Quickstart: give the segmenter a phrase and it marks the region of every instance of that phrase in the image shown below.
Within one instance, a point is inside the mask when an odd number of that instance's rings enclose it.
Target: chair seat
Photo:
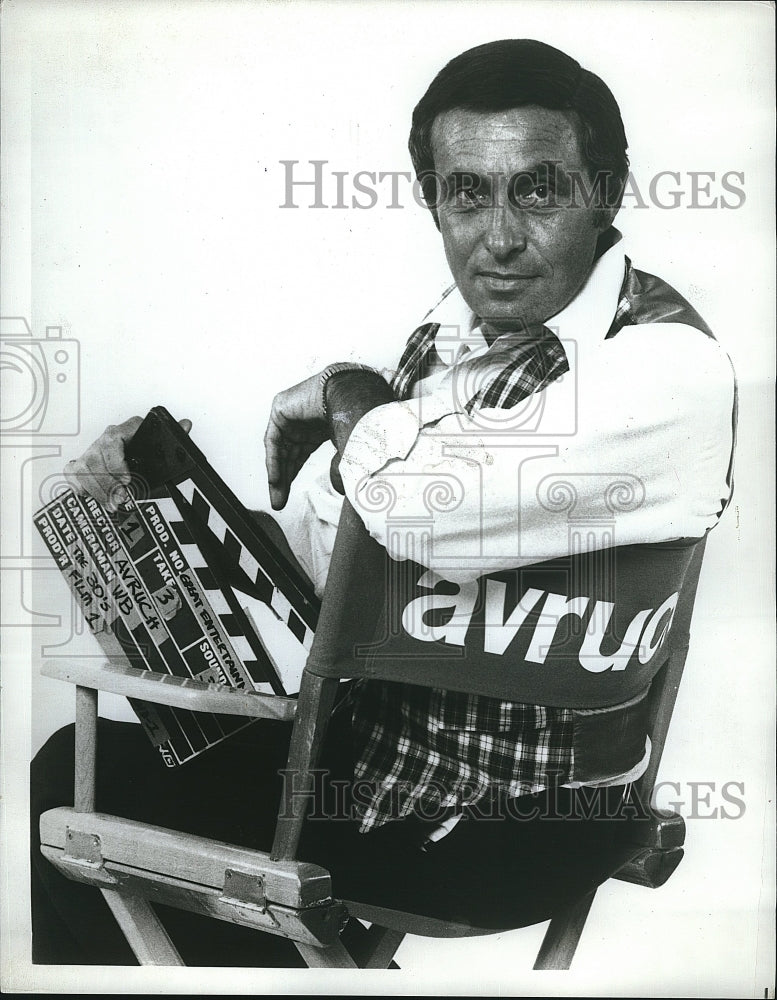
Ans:
[[[650,824],[629,818],[615,809],[623,790],[600,790],[586,800],[589,812],[580,816],[581,798],[569,789],[557,789],[527,797],[523,814],[505,814],[495,820],[467,813],[448,835],[423,850],[418,849],[430,826],[410,820],[387,824],[368,834],[359,834],[354,823],[307,823],[298,855],[329,870],[336,897],[347,901],[349,911],[371,921],[370,908],[382,909],[380,924],[396,928],[410,926],[405,917],[390,918],[389,910],[417,919],[417,930],[409,932],[437,936],[460,936],[515,928],[549,919],[555,912],[602,884],[650,846]]]
[[[516,895],[514,907],[503,897],[495,902],[491,910],[484,905],[484,896],[493,899],[493,891],[479,897],[477,883],[469,891],[471,897],[463,899],[458,909],[448,910],[458,916],[436,916],[432,914],[444,912],[438,900],[417,900],[412,909],[397,909],[347,897],[340,897],[350,915],[387,928],[418,936],[448,938],[483,936],[531,925],[551,918],[580,895],[576,887],[580,883],[569,881],[563,889],[554,887],[555,903],[547,898],[530,906]],[[624,845],[618,850],[611,853],[603,874],[592,879],[588,891],[595,889],[621,870],[634,862],[644,850],[636,845]],[[516,891],[502,879],[500,885],[502,891],[508,893]]]
[[[520,820],[469,822],[469,835],[452,842],[455,866],[451,868],[451,850],[441,851],[442,844],[403,860],[361,854],[349,868],[340,862],[334,874],[335,885],[346,890],[333,901],[330,872],[311,862],[270,861],[269,854],[99,813],[84,814],[63,806],[41,816],[41,842],[44,855],[69,878],[106,889],[145,894],[152,899],[317,946],[333,944],[347,914],[393,930],[429,937],[470,937],[518,927],[546,919],[580,895],[591,890],[645,851],[644,846],[605,836],[606,844],[595,854],[598,864],[592,864],[590,844],[562,852],[570,838],[561,843],[553,831],[569,830],[568,823],[546,820],[547,846],[542,859],[516,847],[515,856],[502,873],[482,849],[490,842],[501,862],[503,845],[521,836]],[[582,839],[588,839],[584,822],[580,828]],[[534,827],[526,842],[535,840],[537,831]],[[360,890],[349,895],[347,886]],[[405,888],[391,892],[391,885]]]

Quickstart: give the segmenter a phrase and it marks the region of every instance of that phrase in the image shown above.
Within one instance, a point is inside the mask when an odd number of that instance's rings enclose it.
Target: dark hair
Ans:
[[[454,109],[492,112],[528,105],[577,112],[581,125],[581,145],[586,164],[594,181],[595,205],[601,209],[619,207],[628,173],[627,141],[619,107],[609,88],[598,76],[582,68],[578,62],[560,50],[539,41],[528,39],[504,39],[483,44],[458,55],[439,72],[414,110],[409,145],[412,161],[425,198],[436,218],[436,181],[431,139],[433,124],[439,114]]]

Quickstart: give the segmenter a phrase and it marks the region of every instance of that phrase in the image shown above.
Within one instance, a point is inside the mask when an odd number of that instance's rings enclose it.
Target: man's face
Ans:
[[[590,189],[590,181],[579,143],[576,116],[570,112],[527,106],[494,113],[455,109],[438,115],[431,132],[435,171],[446,180],[438,207],[439,222],[449,267],[468,306],[496,333],[534,328],[560,311],[578,292],[591,270],[598,236],[611,220],[597,223],[596,209],[584,207],[579,185],[573,198],[572,177],[581,177]]]

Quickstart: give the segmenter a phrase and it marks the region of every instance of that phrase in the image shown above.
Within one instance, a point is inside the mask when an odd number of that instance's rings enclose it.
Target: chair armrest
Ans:
[[[646,848],[615,872],[612,877],[617,880],[623,881],[649,888],[658,888],[664,885],[677,868],[684,855],[684,848],[656,849]]]
[[[290,907],[305,908],[328,903],[332,896],[331,876],[327,870],[316,864],[298,861],[271,861],[268,853],[103,813],[81,813],[64,805],[42,813],[40,820],[41,845],[62,852],[65,857],[82,863],[118,865],[141,872],[154,872],[189,883],[229,892],[234,896],[242,895],[240,880],[247,885],[254,880],[267,900]],[[81,848],[82,843],[89,845],[86,854]]]
[[[645,818],[631,820],[627,838],[629,843],[642,849],[635,852],[633,857],[613,874],[615,879],[656,889],[663,885],[674,872],[684,855],[685,823],[682,815],[668,810],[651,810]]]
[[[669,810],[651,810],[646,818],[635,819],[631,820],[628,839],[630,843],[658,850],[672,849],[682,847],[684,843],[686,830],[684,818],[679,814]]]
[[[41,852],[64,876],[83,884],[96,886],[120,899],[146,899],[284,937],[314,948],[335,946],[348,915],[343,904],[332,897],[330,872],[314,864],[298,861],[272,861],[267,853],[101,813],[82,813],[64,806],[43,813],[40,820]]]
[[[297,708],[297,698],[267,695],[239,689],[216,683],[210,683],[158,673],[108,661],[102,661],[98,664],[81,659],[65,657],[44,661],[40,672],[45,676],[62,680],[84,687],[101,690],[135,699],[193,711],[288,721],[294,718]]]

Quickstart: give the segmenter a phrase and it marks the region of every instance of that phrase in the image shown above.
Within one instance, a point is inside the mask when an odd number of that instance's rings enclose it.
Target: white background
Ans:
[[[53,324],[80,342],[80,434],[64,438],[51,426],[38,453],[4,445],[4,751],[3,984],[6,989],[70,992],[73,971],[29,966],[24,828],[26,762],[50,732],[72,717],[72,690],[38,676],[42,646],[94,653],[89,637],[71,637],[68,594],[57,573],[8,556],[41,556],[28,530],[29,516],[50,494],[54,475],[105,427],[158,403],[194,421],[193,437],[248,507],[267,506],[261,438],[272,394],[333,361],[358,356],[388,363],[449,279],[437,231],[402,181],[399,209],[390,209],[386,182],[373,209],[311,209],[309,189],[297,189],[298,210],[284,209],[284,160],[328,160],[327,171],[410,171],[406,142],[412,108],[438,69],[464,48],[499,37],[535,37],[559,46],[603,77],[619,99],[629,138],[632,169],[643,196],[657,171],[680,171],[680,208],[624,208],[618,221],[635,265],[670,280],[698,308],[734,360],[741,391],[735,501],[711,537],[697,601],[692,646],[660,778],[677,783],[688,827],[686,859],[666,887],[653,891],[612,881],[599,892],[570,973],[531,973],[544,926],[465,942],[406,938],[397,957],[403,971],[390,976],[135,969],[77,969],[78,992],[366,992],[714,996],[773,996],[773,866],[772,493],[773,249],[773,5],[764,3],[493,2],[489,3],[209,3],[205,2],[7,3],[2,8],[3,172],[2,315],[26,316],[37,339]],[[712,198],[725,171],[744,171],[745,204],[735,210],[690,208],[690,171],[713,171]],[[703,815],[720,808],[723,783],[744,783],[745,813],[738,819],[692,818],[690,782],[715,782]]]

